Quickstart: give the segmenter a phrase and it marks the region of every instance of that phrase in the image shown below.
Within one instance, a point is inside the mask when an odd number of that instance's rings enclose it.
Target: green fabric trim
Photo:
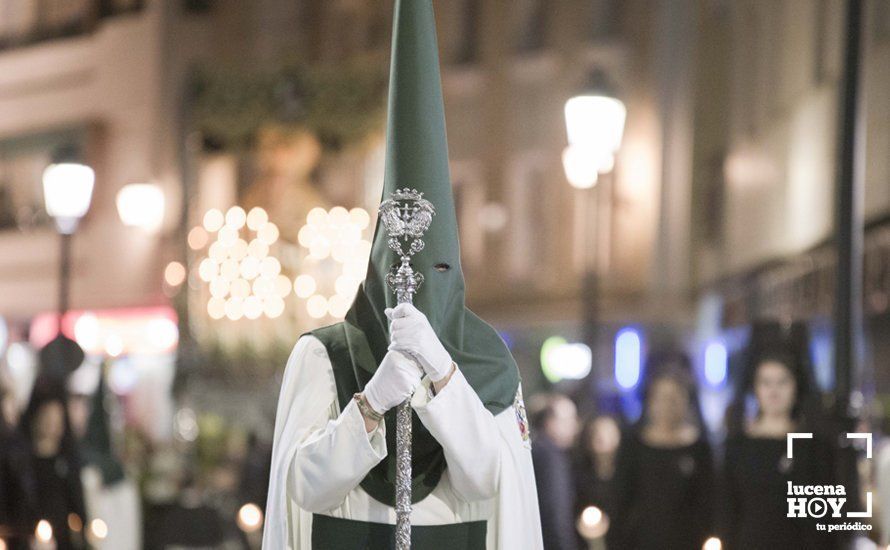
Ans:
[[[395,530],[393,525],[336,518],[314,513],[312,528],[312,548],[317,550],[346,549],[388,550],[395,548]],[[484,520],[464,523],[430,526],[411,526],[411,548],[415,550],[485,550],[487,524]]]

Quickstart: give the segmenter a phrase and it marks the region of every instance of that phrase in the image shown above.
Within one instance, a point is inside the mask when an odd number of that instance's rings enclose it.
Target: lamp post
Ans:
[[[54,162],[43,171],[43,185],[45,206],[48,213],[54,220],[58,232],[61,238],[61,251],[59,281],[58,324],[58,335],[41,352],[41,362],[44,367],[57,368],[61,374],[66,374],[78,366],[83,360],[84,352],[77,343],[64,336],[62,329],[63,318],[68,309],[70,274],[70,253],[71,239],[81,219],[89,209],[95,179],[94,170],[80,161],[75,151],[67,148],[54,156]]]
[[[856,394],[862,395],[863,381],[861,352],[863,339],[863,310],[862,302],[864,218],[863,144],[862,91],[863,14],[865,9],[861,0],[851,0],[847,3],[844,45],[844,61],[840,89],[835,207],[835,241],[837,260],[835,283],[834,324],[835,399],[834,410],[838,425],[836,429],[840,434],[855,430],[862,408],[862,399],[851,399]],[[848,438],[838,438],[842,442],[836,459],[838,480],[854,495],[858,495],[859,482],[856,449],[851,446]]]
[[[565,103],[565,115],[568,145],[563,151],[562,160],[568,182],[575,188],[584,190],[594,188],[603,176],[612,172],[615,162],[615,157],[622,140],[626,115],[626,109],[601,70],[595,70],[591,74],[585,86]],[[601,249],[599,245],[602,229],[608,237],[610,227],[602,222],[603,205],[608,209],[609,203],[607,199],[611,190],[604,180],[595,191],[591,206],[596,216],[593,226],[589,216],[584,216],[584,270],[581,293],[584,341],[595,354],[597,335],[596,331]]]

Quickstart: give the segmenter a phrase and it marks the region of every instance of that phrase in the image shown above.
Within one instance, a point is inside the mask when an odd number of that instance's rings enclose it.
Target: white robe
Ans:
[[[142,514],[138,488],[134,482],[128,477],[109,486],[103,485],[101,472],[95,466],[87,466],[82,469],[81,478],[83,487],[87,519],[103,519],[107,529],[107,536],[102,540],[94,541],[91,546],[97,550],[138,549],[142,548]]]
[[[346,519],[395,524],[395,509],[373,499],[359,485],[365,475],[393,449],[387,449],[383,422],[372,434],[366,433],[362,416],[353,400],[340,411],[332,367],[323,344],[316,337],[304,336],[297,343],[286,366],[277,408],[270,485],[266,511],[263,550],[310,550],[313,512]],[[487,520],[487,550],[539,549],[543,548],[536,490],[527,430],[524,437],[518,424],[524,421],[521,400],[494,417],[483,405],[458,368],[446,386],[434,398],[429,395],[427,378],[411,402],[422,423],[443,447],[447,466],[439,483],[429,496],[412,506],[412,525],[434,525]]]

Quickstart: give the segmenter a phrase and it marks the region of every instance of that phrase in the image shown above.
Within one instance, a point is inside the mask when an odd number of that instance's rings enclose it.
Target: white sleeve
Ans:
[[[309,512],[323,512],[341,504],[349,492],[356,487],[372,468],[387,455],[383,424],[370,434],[366,432],[363,418],[354,401],[350,400],[349,404],[336,416],[339,406],[332,367],[323,344],[314,337],[301,339],[297,346],[306,339],[305,352],[296,354],[294,364],[297,371],[297,385],[302,388],[303,395],[296,396],[292,406],[303,410],[304,422],[295,427],[294,436],[297,446],[288,481],[293,492],[296,503]]]
[[[466,501],[495,498],[495,513],[488,521],[487,548],[501,550],[520,548],[531,550],[542,550],[543,546],[537,493],[530,449],[530,437],[521,388],[517,390],[513,405],[494,416],[483,406],[477,395],[460,371],[456,370],[448,384],[434,397],[430,398],[425,388],[419,388],[411,402],[423,423],[443,447],[449,472],[455,492]]]
[[[276,415],[271,475],[264,534],[264,548],[285,548],[288,540],[288,494],[292,495],[297,506],[309,512],[322,512],[339,505],[373,467],[387,455],[383,423],[371,434],[366,433],[362,416],[353,401],[340,413],[332,367],[323,344],[316,337],[304,336],[297,343],[290,357],[283,377]]]
[[[297,450],[289,479],[297,505],[308,511],[318,513],[337,507],[345,500],[348,493],[357,487],[371,469],[387,455],[384,433],[384,428],[380,427],[370,434],[366,433],[363,419],[354,401],[351,401],[336,420],[329,420],[325,426],[310,433]]]
[[[530,434],[520,385],[513,404],[495,417],[500,433],[502,444],[500,478],[495,516],[489,520],[488,548],[495,548],[499,550],[511,550],[515,548],[521,548],[529,550],[543,550],[543,545],[536,485],[531,455]]]
[[[502,448],[504,444],[494,417],[484,406],[459,369],[456,369],[450,380],[440,392],[430,399],[425,388],[418,388],[412,401],[412,405],[424,425],[442,446],[453,486],[458,495],[466,501],[489,500],[497,495]]]

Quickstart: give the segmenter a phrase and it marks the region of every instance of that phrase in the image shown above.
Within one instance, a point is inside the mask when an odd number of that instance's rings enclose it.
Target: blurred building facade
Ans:
[[[846,28],[845,2],[829,1],[817,2],[714,2],[701,4],[696,103],[693,233],[694,280],[700,296],[710,296],[722,305],[718,321],[720,328],[732,330],[761,318],[807,322],[813,334],[816,376],[822,390],[831,390],[834,378],[831,354],[831,325],[836,267],[834,243],[838,175],[840,96]],[[876,387],[867,382],[866,392],[885,391],[888,386],[879,364],[890,350],[886,347],[890,264],[890,175],[887,164],[890,115],[888,111],[888,10],[885,2],[865,2],[861,25],[863,46],[860,86],[861,140],[857,153],[864,195],[861,199],[866,223],[863,296],[865,319],[865,370],[875,375]]]
[[[713,3],[704,10],[698,102],[701,106],[698,175],[702,194],[722,215],[702,215],[697,272],[700,280],[713,279],[750,268],[766,260],[801,252],[827,239],[832,232],[839,96],[845,26],[844,1],[761,3],[755,2]],[[863,115],[865,119],[865,216],[872,222],[886,215],[890,207],[886,153],[888,114],[886,104],[887,63],[886,8],[881,2],[867,2],[863,33],[865,53],[863,61]]]
[[[726,363],[749,323],[764,318],[806,321],[813,330],[817,383],[831,390],[831,323],[838,110],[844,30],[844,0],[761,2],[754,0],[435,0],[454,185],[469,306],[498,328],[518,359],[527,395],[550,385],[542,370],[542,347],[552,336],[591,346],[592,375],[560,389],[627,397],[636,392],[644,351],[670,341],[687,348],[705,385],[701,394],[707,422],[718,427],[728,394]],[[74,239],[71,304],[76,316],[67,327],[97,360],[133,354],[109,368],[110,389],[127,396],[128,420],[146,417],[149,437],[188,446],[201,437],[227,438],[223,422],[268,438],[283,359],[301,332],[337,319],[307,315],[307,300],[289,295],[284,316],[249,320],[213,319],[199,265],[210,254],[207,243],[192,243],[210,209],[263,207],[282,232],[277,251],[282,269],[300,265],[299,231],[312,207],[377,208],[383,175],[383,118],[359,101],[340,126],[362,128],[347,146],[308,131],[281,130],[307,106],[288,86],[271,88],[281,119],[237,144],[205,131],[207,110],[199,95],[208,73],[234,77],[231,90],[250,93],[249,82],[302,65],[338,69],[358,60],[386,75],[393,0],[82,0],[71,2],[0,0],[0,314],[16,340],[26,340],[37,327],[51,337],[58,279],[58,236],[43,209],[41,174],[58,146],[75,143],[97,174],[92,206]],[[865,297],[869,363],[875,365],[890,353],[890,6],[883,0],[867,0],[863,32],[864,204],[866,216]],[[624,136],[613,170],[591,189],[575,189],[568,184],[560,158],[567,141],[564,106],[596,70],[603,72],[628,110]],[[147,231],[122,225],[115,199],[125,184],[153,183],[164,192],[165,206],[159,228]],[[180,373],[201,363],[205,368],[175,405],[170,397],[178,357]],[[719,343],[723,364],[707,372],[706,349]],[[133,335],[133,348],[99,331],[96,327]],[[233,114],[249,127],[255,95],[246,94],[247,111]],[[878,392],[890,388],[890,375],[874,368]],[[167,268],[179,261],[186,271],[172,284]],[[263,349],[284,346],[283,357]],[[72,329],[86,317],[81,335]],[[358,70],[346,84],[360,82]]]
[[[116,192],[127,183],[155,181],[161,183],[169,176],[161,158],[165,118],[161,94],[163,78],[160,58],[156,54],[162,43],[157,10],[143,9],[135,2],[90,2],[56,3],[7,1],[0,4],[0,79],[0,149],[4,195],[4,227],[0,235],[3,258],[3,288],[0,309],[5,317],[22,320],[56,307],[58,247],[54,228],[43,210],[41,175],[56,147],[74,140],[98,175],[91,208],[74,241],[72,308],[96,308],[156,304],[163,299],[157,283],[164,254],[157,238],[121,226],[115,206]],[[168,197],[168,214],[175,211],[175,184],[168,181],[165,186]]]
[[[498,326],[514,347],[531,385],[539,375],[538,351],[545,337],[558,334],[572,340],[590,339],[583,324],[601,326],[602,355],[597,358],[606,379],[611,372],[611,337],[627,322],[681,332],[693,322],[690,235],[695,11],[697,2],[653,6],[647,2],[565,0],[556,8],[540,0],[465,0],[436,4],[451,152],[470,304]],[[226,208],[242,199],[244,165],[225,152],[202,153],[191,132],[187,101],[190,74],[199,64],[269,68],[292,56],[330,64],[363,53],[387,54],[391,1],[281,2],[266,0],[247,5],[236,2],[148,2],[126,5],[126,14],[116,15],[101,3],[87,2],[71,12],[43,14],[40,2],[8,2],[3,5],[13,15],[0,61],[7,64],[8,92],[2,100],[4,135],[13,139],[76,125],[90,128],[89,147],[98,176],[93,206],[76,241],[72,307],[83,309],[166,303],[162,272],[168,261],[182,258],[184,231],[210,207]],[[614,172],[597,188],[577,191],[567,184],[559,157],[565,145],[564,102],[580,89],[593,69],[604,70],[629,110],[624,139]],[[17,258],[3,312],[24,318],[53,308],[52,231],[6,231],[8,247],[32,252]],[[317,201],[374,208],[381,178],[363,174],[380,169],[380,149],[371,147],[365,155],[341,156],[308,182]],[[151,235],[119,225],[113,199],[122,185],[136,181],[151,181],[163,187],[167,206],[162,230]],[[85,22],[52,35],[40,29],[52,18]],[[597,291],[593,303],[582,291],[588,274],[596,273]],[[32,186],[39,186],[36,164],[29,175]]]
[[[698,0],[671,2],[596,0],[456,0],[436,3],[452,164],[470,306],[498,326],[514,349],[530,386],[541,385],[539,347],[549,335],[594,344],[595,378],[612,385],[614,336],[619,329],[633,326],[649,334],[648,344],[697,332],[703,339],[762,315],[824,316],[830,305],[830,251],[826,244],[832,229],[837,110],[843,28],[843,1],[769,3]],[[50,3],[10,0],[0,3],[0,164],[5,189],[0,247],[4,257],[0,314],[21,324],[55,307],[55,234],[41,211],[40,173],[56,143],[79,139],[98,175],[92,207],[75,240],[72,307],[81,310],[170,305],[176,290],[164,286],[164,268],[173,259],[193,269],[184,238],[207,210],[273,197],[282,213],[275,219],[286,233],[314,205],[375,208],[382,179],[382,125],[358,148],[320,156],[295,143],[260,154],[208,146],[195,131],[190,103],[196,68],[272,69],[292,59],[332,65],[364,54],[386,66],[392,0],[317,2],[207,0]],[[560,157],[566,141],[563,107],[596,68],[604,72],[627,107],[627,124],[614,170],[593,189],[577,190],[567,184]],[[865,79],[867,216],[877,228],[890,210],[888,178],[888,10],[881,1],[867,3]],[[122,226],[114,204],[120,187],[138,181],[160,185],[167,201],[162,226],[154,234]],[[886,252],[870,252],[868,276],[886,289]],[[267,331],[264,324],[224,321],[208,325],[218,332]],[[720,314],[702,336],[702,297],[720,304]],[[280,179],[299,179],[300,193],[278,194]],[[292,325],[278,325],[281,339],[296,339]],[[593,274],[597,287],[591,296],[585,284]],[[876,228],[868,243],[886,242]]]

